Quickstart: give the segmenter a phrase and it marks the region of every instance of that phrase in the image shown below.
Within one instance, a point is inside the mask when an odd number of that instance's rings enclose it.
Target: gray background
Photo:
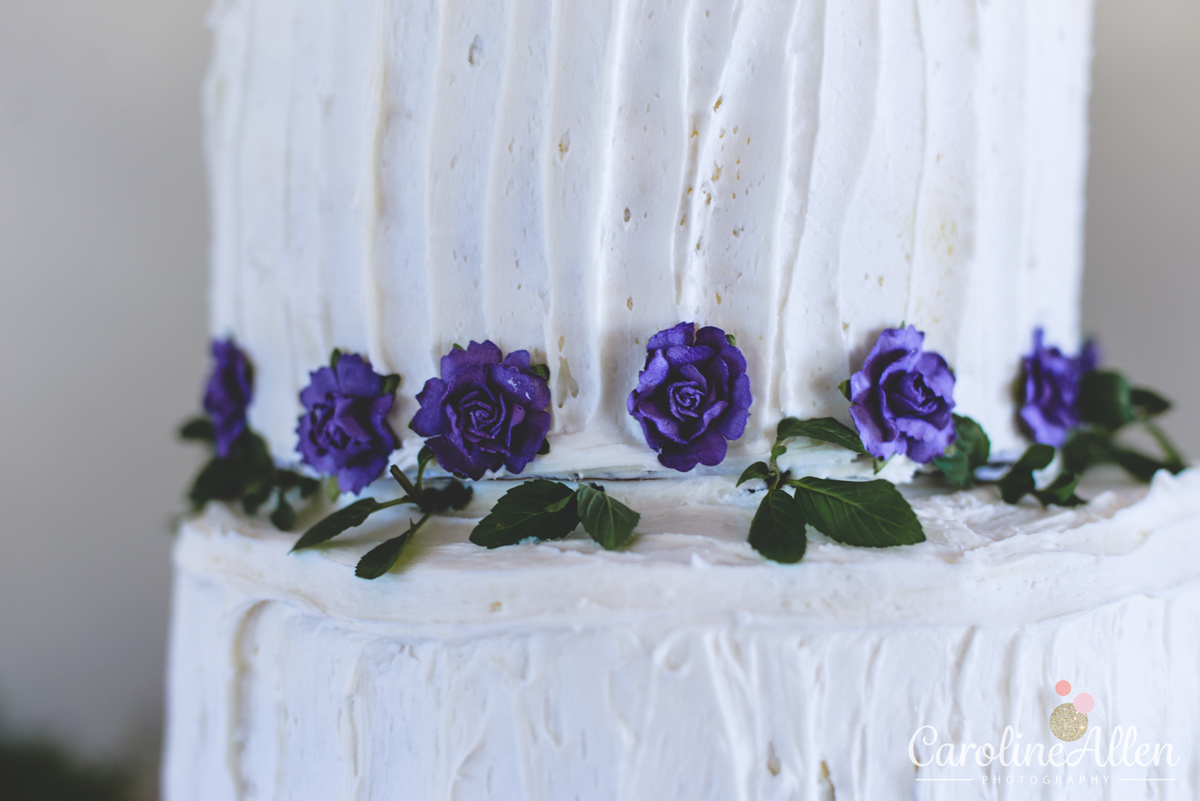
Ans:
[[[169,597],[169,529],[199,455],[171,439],[176,422],[196,409],[206,363],[205,317],[207,213],[200,148],[199,87],[208,49],[202,0],[0,0],[0,424],[0,726],[58,737],[91,756],[113,756],[152,749],[159,722]],[[1166,426],[1192,455],[1200,454],[1200,375],[1192,354],[1200,329],[1195,303],[1200,295],[1200,7],[1198,0],[1100,0],[1097,8],[1084,319],[1103,345],[1108,361],[1179,401]]]

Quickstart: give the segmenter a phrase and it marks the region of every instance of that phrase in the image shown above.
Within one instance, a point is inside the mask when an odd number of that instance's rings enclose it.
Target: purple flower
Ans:
[[[752,399],[745,357],[720,328],[706,327],[696,330],[695,323],[680,323],[674,327],[657,332],[648,342],[646,368],[640,372],[638,387],[629,394],[627,410],[641,424],[647,444],[659,454],[658,459],[664,466],[683,472],[691,470],[699,463],[710,466],[718,465],[726,456],[727,441],[737,439],[744,432]]]
[[[850,412],[867,452],[880,460],[899,454],[921,463],[927,463],[942,455],[956,437],[952,416],[955,378],[942,355],[921,350],[925,334],[910,326],[903,329],[884,329],[861,369],[850,379],[851,401]]]
[[[300,392],[300,399],[306,410],[300,417],[297,429],[299,439],[297,448],[304,462],[324,474],[337,476],[341,491],[357,494],[383,472],[390,453],[398,446],[398,439],[385,419],[393,404],[395,376],[386,378],[375,373],[370,363],[358,355],[346,354],[336,359],[335,367],[323,367],[310,373],[310,384]]]
[[[222,458],[227,457],[234,443],[246,429],[246,410],[252,398],[252,368],[246,356],[230,339],[212,341],[211,352],[215,363],[213,371],[207,383],[203,401],[203,409],[212,422],[215,433],[215,453]]]
[[[1069,431],[1080,424],[1077,406],[1079,385],[1084,374],[1096,368],[1098,358],[1092,342],[1087,343],[1079,355],[1072,357],[1065,356],[1057,347],[1046,348],[1043,344],[1044,329],[1038,327],[1033,333],[1033,352],[1023,358],[1024,375],[1024,397],[1019,416],[1035,442],[1060,447],[1065,443]]]
[[[498,471],[502,465],[515,474],[520,474],[542,447],[551,422],[551,414],[546,410],[551,398],[547,380],[530,368],[530,355],[526,350],[514,351],[503,357],[499,348],[491,340],[480,343],[472,341],[466,349],[455,349],[441,359],[441,378],[430,378],[416,398],[421,406],[409,427],[425,438],[444,469],[458,476],[478,480],[488,471]]]

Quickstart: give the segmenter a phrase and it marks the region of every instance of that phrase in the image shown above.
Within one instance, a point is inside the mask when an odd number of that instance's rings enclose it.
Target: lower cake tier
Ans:
[[[465,541],[480,512],[473,506],[424,530],[392,572],[373,582],[354,578],[353,565],[369,545],[395,533],[399,518],[312,552],[288,555],[293,538],[216,508],[184,525],[177,546],[164,779],[166,801],[198,799],[773,799],[1200,798],[1200,471],[1157,476],[1149,489],[1122,485],[1084,487],[1089,504],[1072,509],[1003,505],[990,487],[946,495],[910,491],[928,539],[920,545],[881,549],[849,548],[812,533],[804,561],[793,566],[765,562],[744,541],[756,498],[716,479],[614,485],[609,491],[645,512],[638,537],[626,551],[606,552],[579,536],[488,551]]]

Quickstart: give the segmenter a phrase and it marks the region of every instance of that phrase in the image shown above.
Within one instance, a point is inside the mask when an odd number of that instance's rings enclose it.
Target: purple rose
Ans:
[[[530,355],[526,350],[514,351],[503,357],[499,347],[489,340],[481,343],[472,341],[466,349],[455,349],[441,359],[441,378],[430,378],[416,398],[421,406],[409,427],[425,438],[444,469],[458,476],[478,480],[489,470],[496,471],[503,467],[518,475],[542,448],[552,417],[546,409],[552,399],[546,379],[530,368]]]
[[[306,410],[300,417],[297,429],[299,439],[297,448],[304,462],[324,474],[337,476],[341,491],[357,494],[383,472],[390,454],[398,445],[398,439],[385,419],[394,402],[395,377],[386,378],[374,372],[369,361],[355,354],[344,354],[337,359],[335,367],[323,367],[310,373],[310,384],[300,392],[300,399]]]
[[[1065,356],[1057,347],[1046,348],[1043,344],[1044,329],[1038,327],[1033,333],[1033,352],[1023,358],[1024,376],[1024,398],[1019,413],[1020,418],[1035,442],[1060,447],[1065,443],[1069,432],[1080,424],[1077,406],[1079,385],[1084,374],[1096,368],[1098,358],[1093,343],[1087,343],[1079,355],[1072,357]]]
[[[252,397],[252,369],[246,355],[229,339],[212,341],[211,351],[215,366],[206,386],[203,402],[203,409],[212,422],[215,433],[215,453],[222,458],[227,457],[234,443],[246,429],[246,412]]]
[[[658,459],[664,466],[683,472],[691,470],[699,463],[710,466],[718,465],[726,456],[727,441],[737,439],[744,432],[752,399],[745,357],[720,328],[706,327],[696,330],[695,323],[682,323],[656,333],[647,344],[647,361],[636,388],[627,399],[627,410],[641,424],[647,444],[659,454]]]
[[[920,463],[927,463],[942,455],[956,437],[952,416],[955,378],[942,355],[921,350],[925,335],[912,326],[902,329],[884,329],[860,370],[850,380],[851,400],[850,413],[857,427],[865,449],[874,457],[885,460],[898,453]]]

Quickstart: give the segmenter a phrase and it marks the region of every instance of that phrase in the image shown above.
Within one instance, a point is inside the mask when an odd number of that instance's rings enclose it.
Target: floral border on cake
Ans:
[[[892,458],[905,457],[959,489],[995,482],[1003,501],[1014,505],[1028,494],[1043,505],[1072,506],[1085,502],[1075,493],[1084,470],[1099,464],[1116,464],[1143,482],[1162,469],[1178,474],[1185,460],[1154,420],[1172,405],[1152,390],[1134,387],[1119,373],[1101,368],[1092,342],[1073,357],[1048,344],[1038,327],[1014,388],[1019,427],[1033,443],[1013,464],[991,462],[990,440],[978,421],[955,413],[955,372],[939,353],[925,349],[925,334],[911,325],[882,330],[861,367],[840,385],[852,427],[833,417],[780,420],[770,455],[745,469],[736,484],[762,496],[750,525],[748,544],[769,560],[793,564],[805,555],[808,525],[836,542],[857,547],[889,547],[924,542],[923,528],[905,497],[888,479],[838,480],[791,474],[779,465],[791,439],[804,438],[833,444],[873,461],[877,475]],[[465,507],[474,494],[469,484],[502,469],[517,476],[549,448],[551,395],[548,366],[532,363],[528,350],[504,352],[490,340],[454,346],[416,396],[420,407],[407,427],[424,439],[413,478],[387,462],[401,440],[387,422],[401,377],[377,373],[365,356],[334,350],[328,364],[313,371],[299,398],[304,409],[297,422],[297,453],[312,474],[277,468],[265,442],[249,425],[254,372],[249,358],[231,338],[212,341],[213,368],[203,394],[204,415],[183,425],[180,436],[209,445],[212,457],[196,477],[188,496],[196,512],[210,501],[239,502],[245,514],[254,515],[274,497],[270,521],[283,532],[295,527],[298,505],[317,503],[322,479],[332,502],[345,493],[358,495],[387,470],[404,494],[387,500],[363,497],[324,516],[295,542],[293,553],[325,543],[387,508],[409,505],[422,513],[403,533],[376,546],[357,562],[356,576],[371,579],[392,571],[407,544],[433,516]],[[683,321],[648,338],[645,363],[626,405],[661,465],[682,472],[723,462],[729,444],[743,435],[753,399],[746,359],[733,336],[718,328]],[[607,494],[601,484],[532,478],[509,489],[474,528],[469,541],[487,548],[565,537],[581,526],[603,549],[623,549],[633,538],[641,515]],[[1164,455],[1151,457],[1124,444],[1125,431],[1139,427],[1150,433]],[[426,481],[426,467],[435,460],[450,477]]]

